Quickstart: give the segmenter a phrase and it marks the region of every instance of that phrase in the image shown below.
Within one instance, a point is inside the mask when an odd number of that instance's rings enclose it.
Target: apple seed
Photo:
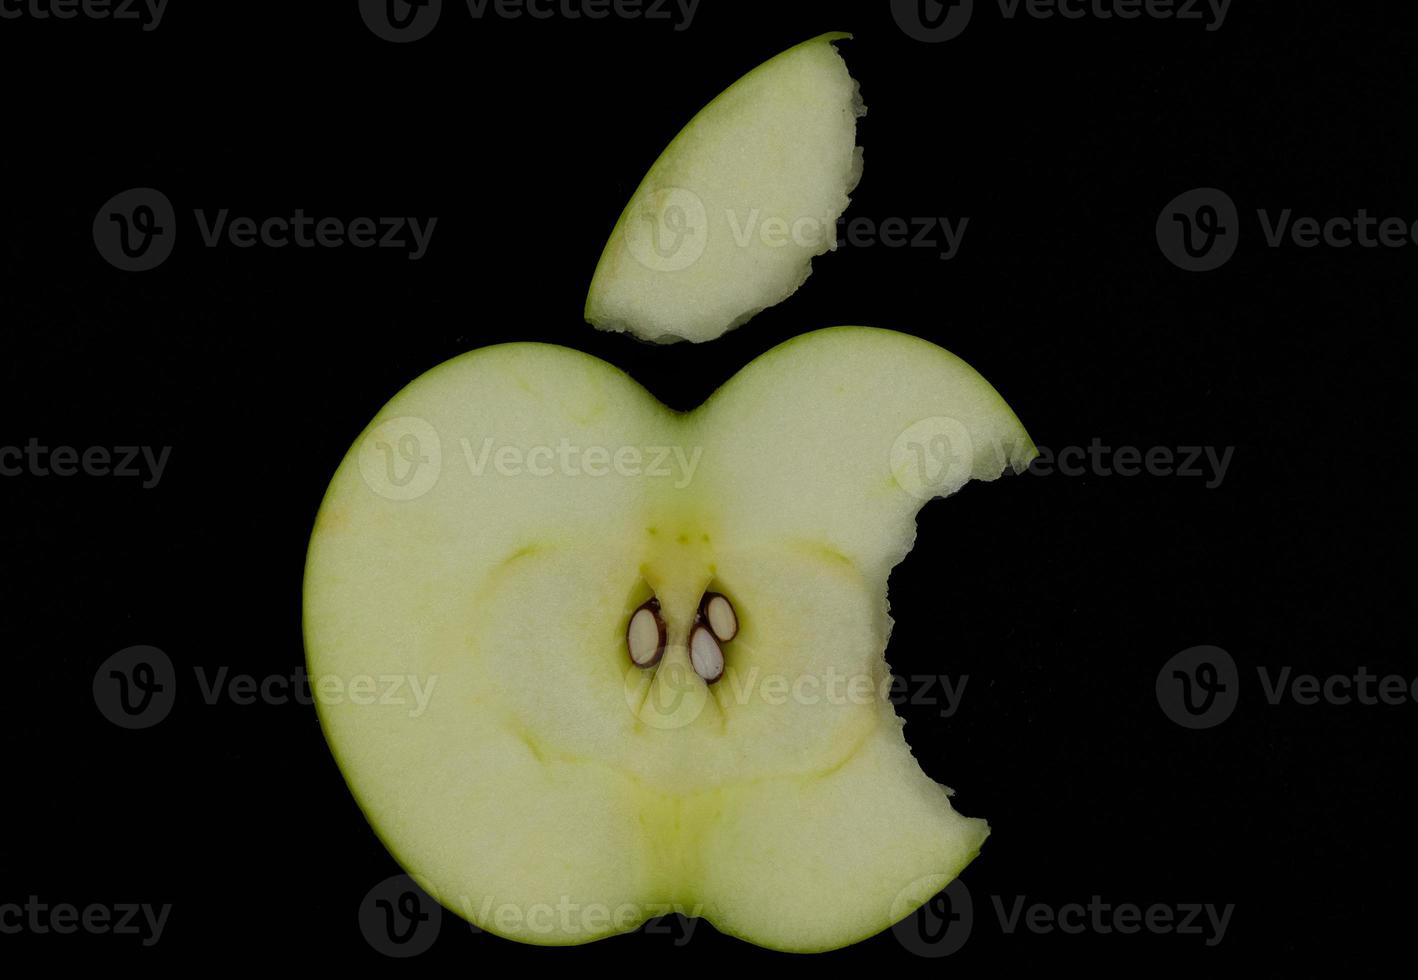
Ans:
[[[720,593],[708,592],[701,600],[700,613],[714,635],[721,642],[727,642],[733,639],[738,631],[738,621],[736,612],[727,598]]]
[[[690,659],[695,672],[710,685],[721,679],[724,669],[724,657],[718,642],[710,629],[702,624],[693,629],[690,640]]]
[[[657,599],[652,597],[635,610],[629,621],[627,629],[627,646],[630,658],[638,667],[647,668],[658,663],[663,655],[666,643],[666,625],[660,614],[660,605]]]

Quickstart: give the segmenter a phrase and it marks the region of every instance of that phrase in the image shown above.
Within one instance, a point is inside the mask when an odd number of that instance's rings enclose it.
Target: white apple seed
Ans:
[[[666,643],[666,626],[660,614],[660,603],[652,597],[635,610],[628,623],[626,639],[629,656],[638,667],[647,668],[656,665],[663,655]]]
[[[727,598],[722,594],[711,592],[705,594],[700,604],[700,613],[714,635],[721,642],[728,642],[735,637],[738,631],[738,621],[736,612]]]
[[[695,671],[707,684],[712,684],[719,680],[723,673],[725,663],[723,653],[712,631],[701,623],[692,630],[690,641],[690,660]]]

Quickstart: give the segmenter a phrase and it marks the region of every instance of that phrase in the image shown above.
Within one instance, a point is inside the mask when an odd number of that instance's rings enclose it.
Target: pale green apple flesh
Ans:
[[[872,935],[916,909],[974,857],[988,832],[985,822],[956,814],[947,795],[915,762],[889,697],[887,575],[913,545],[916,513],[926,500],[1027,465],[1036,450],[1013,412],[980,374],[946,351],[903,333],[845,326],[803,335],[756,359],[693,413],[673,413],[620,371],[595,358],[554,345],[514,344],[473,351],[431,370],[395,396],[356,444],[335,475],[318,516],[306,564],[304,626],[311,677],[325,734],[365,815],[402,865],[446,905],[484,929],[528,943],[572,944],[627,930],[670,908],[705,917],[721,930],[766,947],[803,952],[838,947]],[[721,639],[722,676],[710,685],[691,655],[691,631],[709,628]],[[402,697],[353,697],[364,678],[402,678]],[[649,604],[664,630],[662,656],[643,654],[656,635],[653,619],[635,618]]]
[[[833,43],[850,35],[827,34],[789,49],[744,76],[697,114],[655,162],[626,207],[603,251],[584,306],[587,320],[601,329],[626,331],[650,341],[709,341],[791,295],[808,278],[812,258],[835,246],[837,224],[862,173],[862,153],[855,143],[856,119],[865,112],[855,84]]]

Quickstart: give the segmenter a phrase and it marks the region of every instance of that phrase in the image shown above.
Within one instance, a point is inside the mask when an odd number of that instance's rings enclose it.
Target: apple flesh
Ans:
[[[856,85],[832,43],[851,35],[827,34],[795,46],[748,73],[699,112],[663,152],[635,192],[607,242],[592,280],[585,308],[586,319],[600,329],[626,331],[648,341],[709,341],[791,295],[808,278],[812,258],[835,246],[837,224],[862,173],[862,153],[855,143],[856,119],[865,113]]]
[[[451,909],[491,932],[537,944],[573,944],[628,930],[671,907],[707,917],[720,930],[773,949],[813,952],[851,943],[889,926],[930,898],[976,855],[988,831],[984,821],[961,816],[914,760],[887,692],[888,574],[914,543],[915,515],[926,499],[1027,466],[1035,447],[1001,396],[966,363],[926,341],[886,330],[846,327],[808,333],[757,358],[693,413],[674,413],[606,362],[561,347],[520,343],[476,350],[428,371],[387,404],[338,468],[314,525],[305,578],[304,625],[310,675],[351,692],[360,678],[409,678],[428,699],[319,698],[318,711],[329,743],[368,820],[403,866]],[[699,634],[713,634],[723,671],[711,684],[694,652]]]

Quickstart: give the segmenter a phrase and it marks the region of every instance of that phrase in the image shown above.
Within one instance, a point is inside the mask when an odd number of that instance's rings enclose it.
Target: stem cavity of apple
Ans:
[[[724,655],[717,639],[709,627],[701,623],[695,626],[691,633],[690,642],[690,659],[695,672],[708,684],[713,684],[722,677],[725,664]]]
[[[632,613],[627,627],[626,640],[629,656],[635,665],[642,668],[652,667],[660,661],[664,653],[667,635],[666,625],[660,613],[660,602],[652,596]]]
[[[699,610],[702,621],[707,624],[717,640],[721,642],[728,642],[736,636],[738,631],[738,621],[736,612],[727,597],[719,593],[709,592],[702,597]]]

